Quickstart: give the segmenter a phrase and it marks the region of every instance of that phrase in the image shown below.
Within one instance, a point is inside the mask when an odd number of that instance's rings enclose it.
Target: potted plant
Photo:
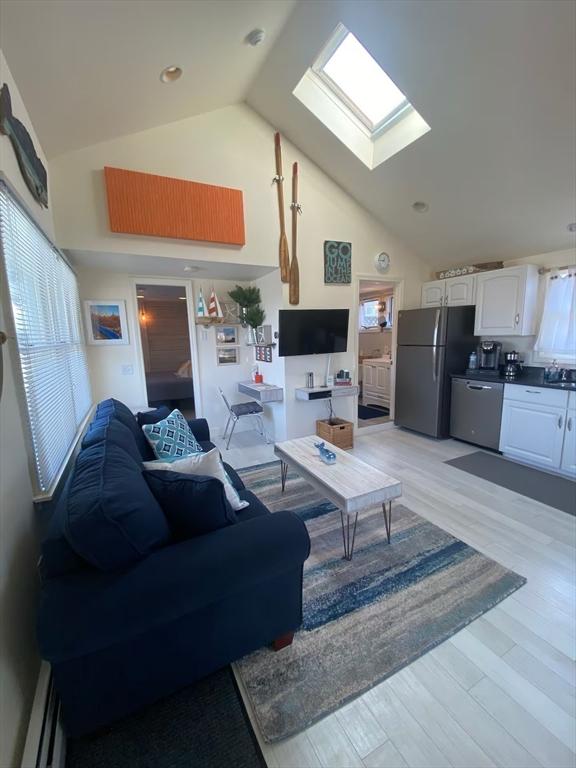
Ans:
[[[230,298],[239,305],[240,309],[239,317],[242,327],[250,327],[249,338],[249,344],[256,344],[256,328],[262,325],[265,318],[265,313],[263,309],[260,305],[261,299],[260,289],[252,286],[244,287],[236,285],[235,289],[229,292]]]

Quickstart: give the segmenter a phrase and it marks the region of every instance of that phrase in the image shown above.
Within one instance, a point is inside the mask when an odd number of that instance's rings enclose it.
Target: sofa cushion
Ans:
[[[96,411],[96,419],[108,416],[112,416],[117,419],[128,428],[132,432],[140,453],[141,460],[151,460],[155,458],[154,452],[138,424],[135,416],[126,405],[117,400],[111,398],[98,404]]]
[[[73,471],[67,501],[66,537],[76,552],[84,559],[97,568],[106,571],[127,567],[170,540],[170,532],[165,516],[143,477],[141,464],[112,440],[103,440],[81,451]]]
[[[67,512],[67,497],[71,476],[67,482],[57,503],[47,528],[46,534],[41,546],[41,555],[39,563],[40,578],[45,579],[63,575],[77,571],[88,566],[70,545],[66,538],[65,531]]]
[[[154,424],[168,417],[171,411],[168,407],[164,405],[150,411],[142,412],[138,412],[136,416],[137,422],[140,428],[145,424]]]
[[[91,422],[81,444],[82,449],[88,448],[106,440],[111,442],[118,446],[128,453],[137,463],[142,461],[140,453],[133,432],[122,422],[112,414],[108,416],[97,418]]]
[[[163,460],[180,459],[186,456],[202,453],[202,448],[197,441],[184,417],[178,409],[174,409],[167,417],[154,424],[145,424],[142,429],[153,450],[156,457]]]
[[[207,453],[202,452],[186,456],[178,460],[165,462],[161,461],[143,463],[146,469],[157,469],[178,472],[183,474],[215,477],[223,484],[227,500],[235,512],[247,506],[247,502],[241,500],[236,489],[225,471],[219,451],[215,448]]]
[[[154,496],[160,505],[168,521],[174,537],[178,540],[183,540],[208,533],[236,522],[236,516],[227,502],[222,483],[217,478],[197,475],[188,475],[166,470],[144,470],[144,477]]]

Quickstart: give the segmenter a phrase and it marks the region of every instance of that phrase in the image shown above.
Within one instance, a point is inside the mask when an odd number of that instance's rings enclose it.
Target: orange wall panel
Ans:
[[[243,195],[241,190],[210,185],[179,179],[109,167],[104,169],[111,232],[193,240],[243,246],[245,242]]]

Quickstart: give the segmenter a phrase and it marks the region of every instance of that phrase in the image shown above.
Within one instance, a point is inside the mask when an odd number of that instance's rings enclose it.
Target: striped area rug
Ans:
[[[387,544],[381,507],[367,510],[359,516],[353,561],[343,561],[340,512],[290,469],[285,493],[281,494],[279,462],[240,471],[245,484],[272,510],[293,509],[305,522],[311,538],[311,554],[304,568],[303,625],[289,648],[276,653],[266,647],[241,660],[235,665],[248,693],[261,733],[267,742],[277,741],[297,733],[396,672],[447,639],[523,585],[527,581],[398,503],[393,506],[391,544]]]

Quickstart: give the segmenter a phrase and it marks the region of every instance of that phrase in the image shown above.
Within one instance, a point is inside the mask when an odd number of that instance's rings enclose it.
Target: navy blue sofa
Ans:
[[[302,571],[310,546],[307,530],[300,518],[287,510],[273,514],[247,489],[231,467],[226,468],[242,499],[250,505],[237,513],[237,522],[207,533],[182,540],[174,537],[146,482],[142,461],[154,458],[134,415],[117,400],[100,403],[49,525],[40,562],[42,581],[38,621],[40,654],[52,664],[55,685],[61,700],[64,725],[69,736],[88,734],[183,687],[254,650],[271,643],[286,644],[302,621]],[[207,421],[201,419],[190,422],[191,429],[205,451],[212,447]],[[205,478],[206,482],[222,487],[218,480]]]

